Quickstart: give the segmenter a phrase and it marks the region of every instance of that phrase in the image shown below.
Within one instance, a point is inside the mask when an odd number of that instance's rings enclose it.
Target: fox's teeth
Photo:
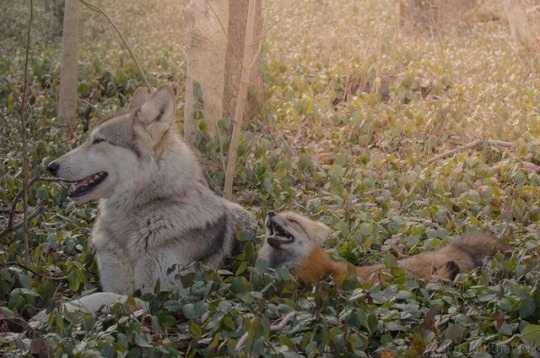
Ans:
[[[279,236],[285,238],[292,238],[291,234],[287,231],[281,226],[271,221],[267,222],[267,226],[269,229],[272,236]]]

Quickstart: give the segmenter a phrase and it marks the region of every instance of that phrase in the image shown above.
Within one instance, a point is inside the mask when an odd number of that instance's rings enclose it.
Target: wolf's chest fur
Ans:
[[[135,289],[152,290],[159,279],[162,289],[172,289],[181,286],[175,276],[193,261],[200,261],[210,266],[216,266],[222,261],[223,257],[231,254],[236,231],[234,223],[224,200],[216,196],[208,188],[198,187],[194,194],[178,198],[163,199],[145,205],[119,209],[106,202],[102,207],[92,235],[92,241],[96,248],[102,286],[105,291],[129,293]],[[120,269],[123,279],[119,282],[115,279]]]

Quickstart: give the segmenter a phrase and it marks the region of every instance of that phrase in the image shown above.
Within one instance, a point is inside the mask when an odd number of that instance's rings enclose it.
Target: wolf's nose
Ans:
[[[276,215],[274,212],[271,211],[267,213],[267,216],[270,218]]]
[[[58,170],[60,165],[58,163],[52,162],[48,165],[48,167],[47,168],[50,173],[56,176],[56,174]]]

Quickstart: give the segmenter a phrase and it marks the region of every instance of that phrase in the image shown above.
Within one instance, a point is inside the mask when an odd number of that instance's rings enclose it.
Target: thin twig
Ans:
[[[65,280],[69,277],[67,276],[55,277],[43,274],[35,271],[24,265],[17,262],[6,262],[4,263],[0,263],[0,266],[17,266],[33,274],[47,279],[60,281]]]
[[[65,181],[64,179],[56,178],[39,177],[37,180],[39,183],[39,181],[50,182],[64,183]]]
[[[10,212],[7,227],[12,226],[16,209],[16,207],[18,203],[24,195],[24,189],[29,187],[35,183],[39,178],[39,176],[41,173],[41,167],[38,167],[38,168],[33,178],[26,182],[26,185],[23,185],[23,187],[15,196],[12,203]],[[26,214],[26,211],[22,213]]]
[[[23,165],[22,169],[23,179],[22,197],[23,203],[23,220],[20,226],[23,226],[25,234],[25,256],[25,261],[28,261],[29,255],[29,244],[27,232],[29,219],[28,216],[28,198],[29,176],[29,165],[26,120],[25,116],[27,111],[28,83],[29,62],[29,58],[31,39],[31,35],[33,16],[33,0],[30,0],[30,11],[28,23],[26,48],[23,79],[23,88],[20,111],[20,115],[21,119],[20,124],[21,139],[22,145],[22,157]],[[10,222],[12,222],[12,215],[10,215]]]
[[[268,33],[271,29],[273,27],[283,20],[285,18],[297,8],[298,8],[303,1],[304,0],[299,0],[295,5],[282,16],[269,25],[254,42],[253,45],[257,43],[262,41],[262,40]]]
[[[270,326],[270,331],[273,332],[283,329],[290,319],[292,319],[297,313],[296,311],[292,311],[290,312],[279,320],[278,323],[275,324]]]
[[[0,232],[0,238],[4,237],[7,233],[14,231],[18,229],[23,226],[25,226],[25,230],[26,230],[28,222],[29,221],[41,214],[45,207],[44,203],[42,201],[35,210],[29,215],[24,214],[24,219],[20,222],[16,224],[13,224],[9,225]]]
[[[42,346],[45,350],[46,357],[50,357],[50,347],[48,347],[44,338],[40,333],[40,332],[33,328],[28,322],[23,319],[19,317],[0,317],[0,322],[7,321],[18,324],[18,325],[31,332],[36,337],[41,341]],[[41,351],[36,354],[40,357],[42,356],[42,351]],[[30,353],[34,353],[36,352],[32,352]],[[32,344],[31,347],[32,349]]]
[[[16,206],[23,196],[24,188],[16,194],[11,205],[10,209],[0,209],[0,212],[4,213],[8,213],[8,222],[6,226],[0,233],[0,238],[4,237],[8,233],[18,229],[23,225],[24,225],[24,221],[17,224],[13,225],[14,218],[17,213]],[[35,174],[26,185],[28,190],[34,183],[41,181],[50,182],[63,182],[63,179],[40,177],[43,168],[38,167]],[[23,215],[28,216],[27,221],[31,220],[42,212],[45,206],[45,202],[43,200],[39,205],[37,210],[35,211],[29,216],[23,210]]]
[[[270,332],[273,332],[278,331],[284,328],[287,323],[297,314],[297,311],[292,311],[287,314],[278,320],[278,322],[270,326]],[[236,351],[240,351],[242,349],[246,342],[249,337],[249,332],[245,332],[242,336],[237,343],[235,347]]]
[[[491,145],[511,148],[515,145],[513,143],[504,141],[496,140],[489,140],[479,139],[465,145],[457,147],[453,149],[435,156],[428,161],[428,165],[436,161],[447,157],[453,155],[458,152],[466,150],[482,145]]]
[[[140,65],[131,48],[128,44],[127,41],[119,29],[114,22],[106,13],[103,9],[84,0],[78,0],[82,3],[94,11],[98,12],[100,14],[105,17],[110,24],[119,36],[122,42],[127,49],[129,53],[140,73],[149,91],[153,90],[152,89]]]
[[[12,211],[11,208],[0,208],[0,213],[3,214],[8,214]],[[15,211],[15,213],[20,213],[18,214],[22,213],[19,211]]]

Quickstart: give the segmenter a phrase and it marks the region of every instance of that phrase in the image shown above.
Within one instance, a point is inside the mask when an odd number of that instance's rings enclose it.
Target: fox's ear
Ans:
[[[129,110],[134,109],[141,107],[149,98],[150,100],[150,96],[144,87],[138,87],[134,93],[129,106]]]
[[[175,109],[175,98],[173,90],[167,85],[162,85],[153,95],[142,104],[138,112],[138,116],[141,121],[146,124],[155,123],[169,123],[172,117]]]
[[[319,222],[315,222],[314,231],[315,235],[320,239],[319,244],[321,244],[329,237],[332,232],[332,231],[329,227],[324,224]]]

